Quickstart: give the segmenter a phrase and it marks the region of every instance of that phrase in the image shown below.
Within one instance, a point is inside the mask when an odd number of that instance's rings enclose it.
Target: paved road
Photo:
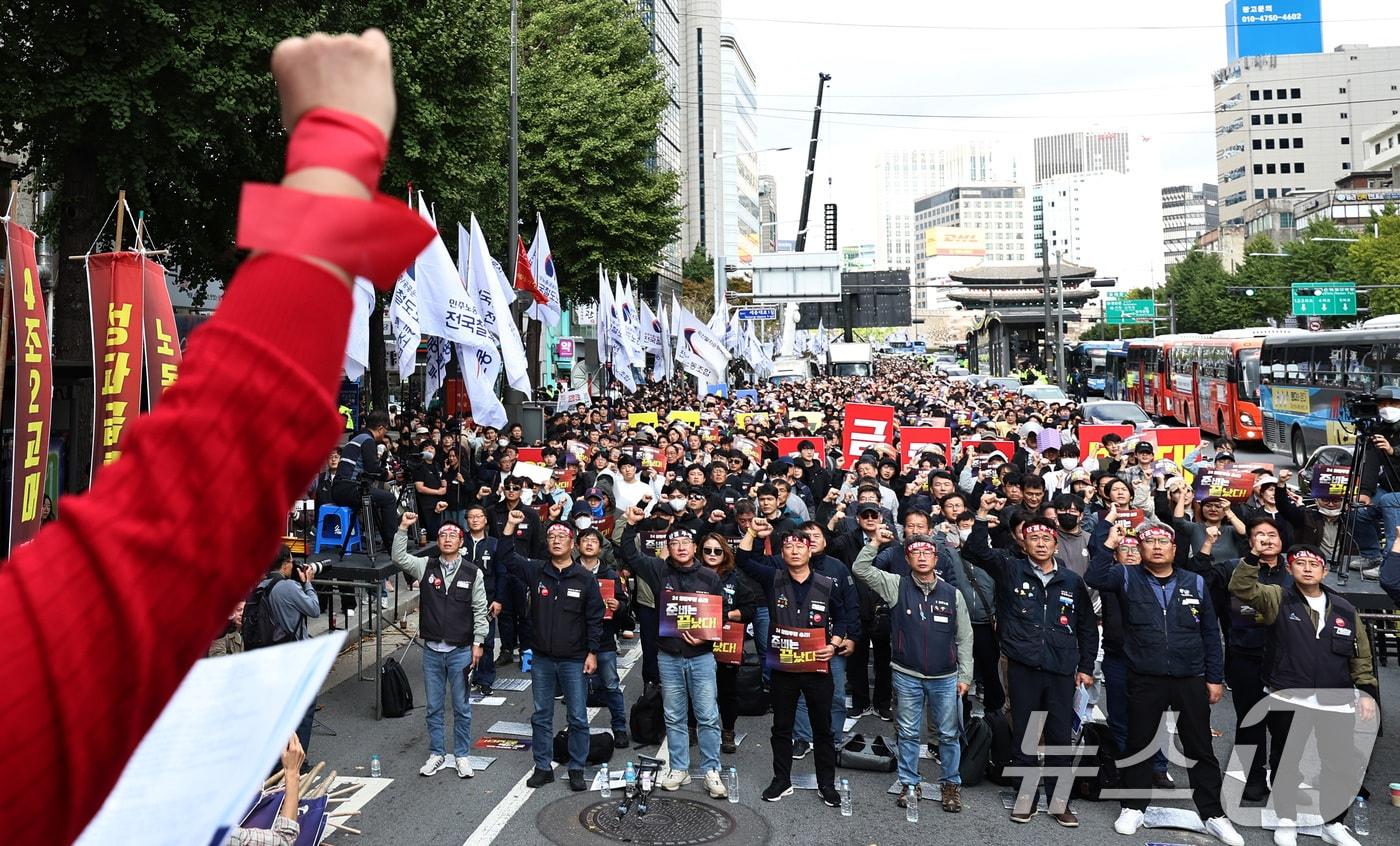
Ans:
[[[416,773],[428,754],[423,718],[420,649],[413,647],[404,661],[419,707],[402,719],[372,720],[372,685],[353,680],[354,655],[345,655],[350,677],[322,693],[320,719],[338,734],[329,737],[317,729],[307,760],[322,760],[342,774],[368,775],[369,756],[377,753],[392,784],[369,803],[353,825],[364,833],[359,838],[340,833],[329,839],[336,846],[408,846],[412,844],[506,843],[522,846],[560,842],[585,846],[596,841],[569,818],[571,829],[552,842],[537,828],[536,817],[550,803],[573,796],[561,781],[533,792],[522,785],[532,765],[528,751],[498,751],[493,765],[468,782],[447,771],[426,779]],[[1182,831],[1144,829],[1131,839],[1118,836],[1110,829],[1118,808],[1102,803],[1076,802],[1083,825],[1076,831],[1065,830],[1043,815],[1024,826],[1009,823],[999,801],[1000,788],[987,784],[965,790],[963,814],[944,814],[936,803],[924,801],[920,823],[910,825],[885,791],[894,780],[894,775],[839,771],[852,781],[855,815],[846,819],[820,803],[814,791],[799,791],[776,805],[759,801],[757,793],[770,779],[769,718],[740,718],[739,730],[750,732],[737,755],[723,757],[724,764],[737,766],[741,785],[741,804],[759,814],[769,827],[769,842],[827,844],[927,844],[934,835],[949,842],[1098,844],[1120,846],[1149,843],[1208,844],[1214,840]],[[1400,842],[1400,810],[1385,802],[1386,783],[1400,778],[1400,743],[1391,736],[1378,741],[1369,785],[1380,801],[1371,808],[1372,844]],[[495,720],[529,722],[531,711],[529,691],[507,692],[504,706],[474,708],[473,735],[480,737]],[[1227,700],[1215,708],[1216,726],[1226,733],[1215,745],[1219,756],[1228,754],[1233,713]],[[1400,679],[1394,665],[1382,669],[1383,704],[1394,714],[1400,703],[1394,691]],[[893,736],[893,725],[865,716],[856,730]],[[640,661],[625,680],[628,705],[640,694]],[[1246,844],[1264,846],[1272,842],[1267,832],[1245,831]],[[812,772],[811,755],[795,765],[795,773]],[[677,794],[702,799],[698,782]],[[924,761],[924,778],[937,779],[936,764]],[[636,749],[617,753],[612,765],[619,768]],[[606,712],[594,718],[593,726],[606,726]],[[1174,768],[1178,783],[1185,786],[1185,773]],[[500,831],[494,839],[478,829]],[[562,705],[555,726],[563,726]],[[1163,803],[1189,808],[1190,802]],[[512,667],[502,678],[519,675]],[[348,674],[342,668],[331,681]]]

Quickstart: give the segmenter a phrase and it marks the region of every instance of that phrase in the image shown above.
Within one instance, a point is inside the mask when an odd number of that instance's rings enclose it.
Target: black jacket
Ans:
[[[1098,649],[1097,620],[1088,590],[1080,576],[1068,568],[1056,567],[1047,583],[1042,583],[1038,569],[1029,559],[990,546],[986,523],[978,519],[961,553],[965,560],[991,574],[997,585],[996,601],[1002,652],[1010,660],[1031,668],[1059,675],[1071,675],[1076,672],[1092,675]]]
[[[515,541],[523,550],[528,558],[544,559],[547,553],[544,543],[544,531],[538,513],[534,507],[521,504],[517,507],[523,514],[525,518],[524,522],[518,526],[515,535]],[[487,514],[490,525],[490,533],[499,539],[512,509],[506,501],[501,500],[487,508]]]
[[[718,574],[696,561],[688,568],[677,568],[669,562],[641,552],[636,542],[637,526],[629,525],[624,529],[621,541],[621,553],[624,565],[649,586],[660,610],[664,582],[669,581],[674,589],[690,593],[705,593],[723,596],[724,592]],[[697,645],[690,644],[678,637],[658,637],[657,646],[661,651],[688,658],[712,652],[713,644],[707,641]]]
[[[563,660],[579,660],[602,649],[604,607],[596,578],[576,561],[562,571],[548,562],[521,557],[517,552],[513,538],[502,538],[497,547],[497,554],[508,571],[528,587],[530,595],[530,611],[533,634],[533,650],[536,655]]]
[[[619,605],[610,618],[605,617],[599,651],[604,652],[617,652],[617,635],[623,631],[630,631],[634,623],[631,611],[631,603],[627,588],[627,583],[606,559],[600,557],[597,571],[593,574],[599,582],[612,580],[615,598]],[[576,563],[582,567],[582,562],[576,558]]]

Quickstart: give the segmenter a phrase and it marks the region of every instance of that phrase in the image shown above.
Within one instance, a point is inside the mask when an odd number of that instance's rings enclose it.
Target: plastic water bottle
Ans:
[[[372,755],[370,763],[370,775],[374,778],[380,778],[382,772],[380,758],[378,755]]]
[[[631,797],[636,795],[637,781],[637,774],[633,762],[629,760],[626,765],[624,774],[625,786],[625,795]]]
[[[917,823],[919,820],[919,800],[917,795],[911,791],[906,809],[906,820],[911,823]]]
[[[1369,836],[1369,816],[1367,799],[1357,795],[1350,816],[1351,826],[1356,835]]]
[[[733,804],[738,802],[737,787],[737,772],[736,767],[731,766],[724,772],[724,783],[726,788],[728,801]]]
[[[524,649],[521,653],[521,673],[530,673],[533,661],[533,653],[531,649]]]
[[[848,778],[842,778],[840,784],[840,797],[841,801],[840,810],[841,815],[845,817],[850,817],[853,813],[851,789]]]
[[[599,771],[599,775],[601,780],[601,787],[600,792],[602,798],[610,798],[611,794],[610,777],[609,767],[607,763],[603,763]]]

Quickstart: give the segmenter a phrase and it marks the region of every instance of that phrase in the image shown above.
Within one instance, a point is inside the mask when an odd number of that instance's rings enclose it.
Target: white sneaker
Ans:
[[[437,754],[429,757],[419,772],[423,776],[431,776],[445,767],[453,765],[453,756]]]
[[[455,760],[456,771],[460,778],[474,778],[474,771],[469,759],[466,757],[457,757]]]
[[[658,781],[658,786],[665,790],[670,791],[678,790],[681,786],[686,785],[691,783],[691,776],[687,770],[668,769],[667,773]]]
[[[1243,846],[1244,840],[1227,817],[1221,816],[1206,820],[1205,825],[1207,832],[1228,846]]]
[[[727,797],[728,793],[719,772],[715,770],[708,770],[704,778],[704,787],[711,798],[719,799]]]
[[[1273,841],[1276,846],[1296,846],[1297,842],[1297,834],[1296,821],[1289,819],[1280,818],[1273,834]]]
[[[1135,835],[1144,821],[1144,813],[1140,810],[1129,808],[1123,808],[1114,824],[1114,830],[1121,835]]]
[[[1337,822],[1324,825],[1320,836],[1323,841],[1334,846],[1360,846],[1360,842],[1355,838],[1344,823]]]
[[[380,596],[380,605],[381,609],[387,609],[389,606],[389,596]]]

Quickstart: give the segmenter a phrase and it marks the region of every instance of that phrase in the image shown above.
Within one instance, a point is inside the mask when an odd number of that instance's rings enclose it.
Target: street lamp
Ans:
[[[713,205],[714,217],[711,227],[714,234],[713,265],[713,279],[715,310],[719,310],[725,301],[725,295],[727,286],[723,250],[723,180],[718,163],[718,159],[769,152],[791,151],[790,145],[752,150],[744,150],[721,154],[717,149],[711,152],[712,170],[711,181],[714,185],[714,201]],[[715,134],[718,140],[719,134],[718,128]]]

